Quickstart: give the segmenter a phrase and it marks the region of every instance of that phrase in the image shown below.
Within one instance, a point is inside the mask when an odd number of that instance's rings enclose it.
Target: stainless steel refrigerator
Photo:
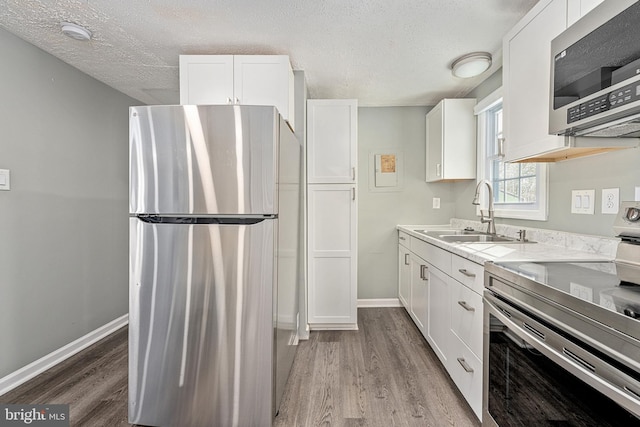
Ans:
[[[297,291],[300,280],[300,143],[274,107],[254,106],[184,106],[136,106],[130,109],[130,284],[129,341],[129,423],[155,426],[270,426],[279,404],[295,353],[298,314]]]

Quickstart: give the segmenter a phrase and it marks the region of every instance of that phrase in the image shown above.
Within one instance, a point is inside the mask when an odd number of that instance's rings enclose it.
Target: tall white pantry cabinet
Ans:
[[[357,329],[357,138],[357,100],[307,100],[307,176],[308,218],[308,320],[311,329]]]

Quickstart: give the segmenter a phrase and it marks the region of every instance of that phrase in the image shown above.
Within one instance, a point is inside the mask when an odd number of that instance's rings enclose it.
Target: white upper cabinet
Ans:
[[[180,55],[180,104],[194,104],[205,105],[218,104],[273,105],[294,129],[294,79],[288,55]]]
[[[324,100],[307,100],[307,171],[309,184],[324,183],[354,183],[357,179],[357,112],[358,104],[356,99]]]
[[[503,44],[503,122],[505,161],[519,160],[564,147],[567,143],[564,136],[549,135],[548,127],[550,80],[550,41],[567,28],[567,0],[542,0],[505,36]]]
[[[570,26],[597,6],[605,0],[575,0],[573,1],[569,1],[568,6],[568,26]]]
[[[431,110],[426,114],[426,182],[432,182],[446,180],[476,179],[476,120],[473,110],[477,100],[470,99],[445,99],[441,101]]]
[[[503,38],[503,114],[505,161],[514,161],[537,158],[542,161],[563,158],[559,152],[571,145],[571,137],[549,135],[550,57],[550,42],[573,23],[599,4],[603,0],[542,0]]]
[[[180,55],[180,104],[204,105],[213,104],[232,104],[234,97],[234,55]]]

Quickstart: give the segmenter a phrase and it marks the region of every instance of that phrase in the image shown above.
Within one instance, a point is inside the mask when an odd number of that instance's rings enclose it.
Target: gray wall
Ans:
[[[0,361],[0,378],[28,364],[128,312],[128,224],[127,220],[128,142],[128,106],[138,102],[93,79],[46,53],[0,29],[0,55],[3,64],[0,68],[0,168],[11,170],[11,191],[0,191],[0,325],[3,331]]]
[[[425,179],[425,116],[430,107],[373,107],[358,109],[358,162],[359,166],[358,183],[359,200],[358,213],[358,299],[397,298],[397,239],[396,224],[436,224],[447,223],[454,213],[455,198],[451,190],[453,184],[426,184]],[[393,153],[402,155],[403,163],[399,168],[404,183],[394,191],[376,191],[369,188],[372,177],[373,163],[370,159],[371,153]],[[432,209],[432,197],[441,197],[441,209]]]
[[[620,200],[634,200],[634,186],[640,186],[640,149],[633,148],[549,164],[549,212],[548,221],[529,221],[497,218],[496,223],[522,226],[604,236],[614,236],[612,226],[615,215],[601,213],[601,190],[608,188],[620,188]],[[455,183],[453,190],[456,196],[455,217],[467,219],[476,219],[475,207],[471,205],[475,188],[475,182]],[[595,215],[570,214],[571,190],[577,189],[594,189],[596,197]],[[480,100],[502,84],[502,75],[500,69],[471,93],[468,97],[476,97]]]

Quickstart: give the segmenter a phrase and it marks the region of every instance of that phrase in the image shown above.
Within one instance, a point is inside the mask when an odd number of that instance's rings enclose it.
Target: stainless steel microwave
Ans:
[[[606,0],[551,41],[551,69],[549,133],[558,135],[608,137],[640,137],[640,0]]]

